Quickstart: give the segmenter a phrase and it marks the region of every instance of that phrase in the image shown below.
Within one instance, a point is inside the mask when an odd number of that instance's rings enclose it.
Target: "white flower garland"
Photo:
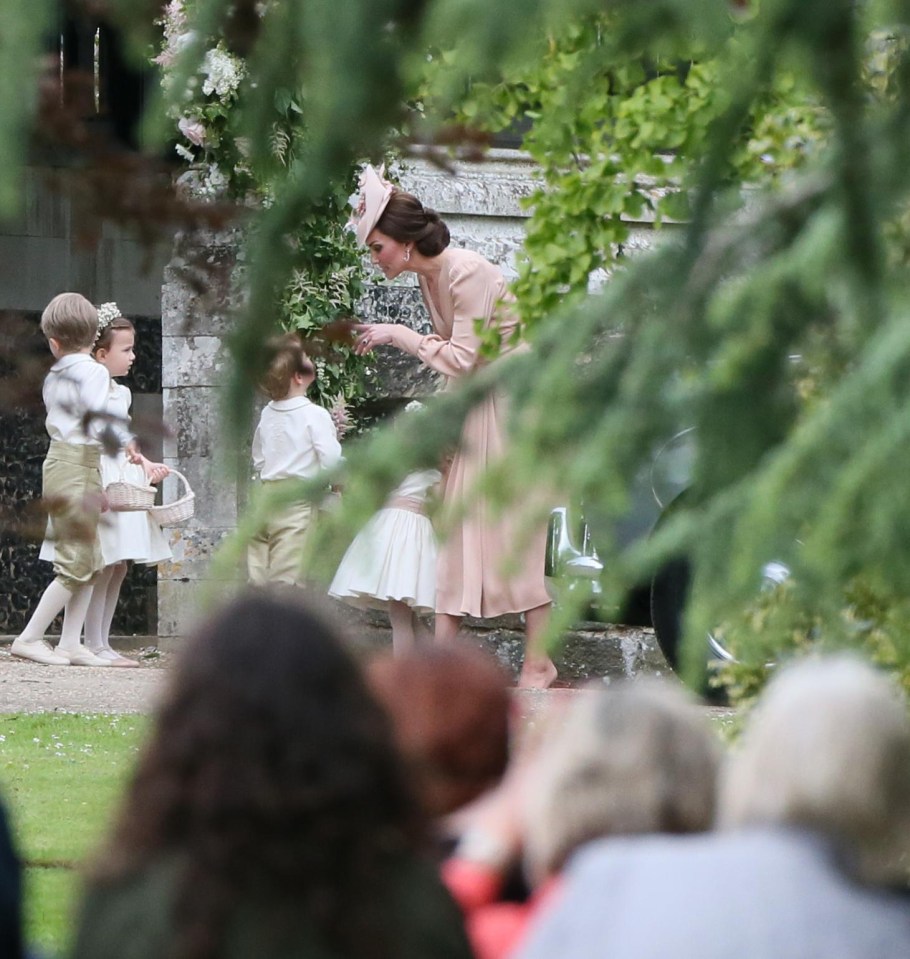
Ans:
[[[201,88],[205,95],[214,95],[223,100],[237,90],[245,74],[245,68],[241,61],[218,46],[206,53],[201,70],[206,75]]]
[[[216,125],[236,101],[240,86],[247,74],[246,65],[241,58],[228,51],[220,40],[205,53],[197,75],[190,78],[188,87],[179,95],[172,89],[176,65],[184,51],[197,40],[197,35],[189,27],[187,7],[192,7],[192,0],[170,0],[158,22],[163,26],[164,43],[160,53],[154,60],[162,69],[161,83],[171,102],[168,113],[175,120],[182,139],[174,145],[178,155],[189,163],[203,165],[203,173],[189,182],[190,191],[200,198],[217,199],[227,190],[235,170],[222,154],[221,134]]]
[[[95,337],[96,343],[106,328],[110,325],[113,320],[122,316],[122,314],[116,302],[111,301],[102,304],[97,307],[98,323],[97,331]]]

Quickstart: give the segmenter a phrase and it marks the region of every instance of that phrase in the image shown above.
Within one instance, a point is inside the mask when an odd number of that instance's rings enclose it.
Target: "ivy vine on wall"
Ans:
[[[302,90],[276,89],[272,102],[266,163],[251,162],[252,144],[240,132],[252,89],[245,59],[228,45],[223,24],[201,39],[199,9],[194,0],[170,0],[161,19],[162,46],[153,61],[161,68],[161,83],[169,115],[178,131],[175,149],[188,166],[180,181],[195,197],[216,201],[224,198],[243,206],[269,206],[275,201],[277,185],[307,162],[306,100]],[[357,171],[352,167],[343,170],[321,201],[313,205],[285,240],[293,252],[294,271],[275,301],[275,325],[301,333],[314,359],[319,373],[313,389],[313,398],[325,405],[342,404],[363,396],[369,373],[367,363],[348,348],[345,337],[335,332],[337,320],[353,316],[366,279],[362,254],[346,224],[350,214],[349,198],[356,186]],[[205,51],[192,73],[186,76],[181,54],[201,41]],[[259,3],[255,12],[262,19],[269,17],[269,4]]]
[[[633,46],[619,29],[621,19],[607,12],[568,21],[539,40],[539,54],[492,79],[469,83],[452,105],[456,122],[466,128],[497,133],[514,125],[526,130],[521,145],[537,163],[540,184],[524,202],[531,212],[514,288],[524,320],[530,328],[587,295],[596,273],[615,269],[624,252],[633,222],[650,221],[658,228],[665,219],[686,219],[693,162],[705,155],[712,126],[730,106],[731,87],[723,65],[736,61],[741,42],[734,19],[720,53],[686,37],[656,53],[645,41]],[[729,161],[728,181],[767,183],[805,165],[826,144],[831,118],[796,70],[772,76],[763,95],[753,102]],[[430,114],[452,87],[447,74],[459,55],[456,50],[436,52],[428,61],[424,97]]]

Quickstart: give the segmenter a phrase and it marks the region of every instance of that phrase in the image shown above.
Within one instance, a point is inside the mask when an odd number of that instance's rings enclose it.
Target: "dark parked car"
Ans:
[[[551,594],[557,603],[568,593],[579,592],[590,619],[632,625],[653,626],[658,644],[671,667],[677,668],[683,619],[690,583],[690,562],[685,556],[676,557],[664,564],[648,582],[639,584],[629,592],[620,607],[607,607],[603,601],[602,578],[609,575],[596,551],[596,531],[601,526],[591,512],[562,507],[552,511],[549,524],[546,563],[546,573]],[[657,450],[646,474],[641,477],[632,492],[632,505],[624,519],[611,525],[616,542],[624,546],[649,535],[682,499],[689,485],[694,453],[694,429],[688,428],[678,433]],[[782,562],[769,562],[762,570],[762,583],[772,586],[786,579],[790,572]],[[713,661],[733,659],[719,637],[709,633],[706,639],[706,655]]]

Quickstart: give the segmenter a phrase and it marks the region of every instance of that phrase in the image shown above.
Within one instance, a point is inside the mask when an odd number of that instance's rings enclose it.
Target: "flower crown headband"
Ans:
[[[359,193],[352,197],[353,212],[347,226],[355,231],[359,243],[365,246],[368,237],[376,226],[395,190],[395,186],[384,177],[385,169],[384,164],[377,170],[371,165],[366,165],[359,179]]]
[[[97,307],[98,323],[95,339],[96,344],[106,328],[116,319],[123,315],[116,303],[112,301],[101,304]]]

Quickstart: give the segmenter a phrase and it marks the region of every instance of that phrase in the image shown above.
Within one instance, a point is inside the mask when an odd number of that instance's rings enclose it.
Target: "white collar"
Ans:
[[[312,403],[306,396],[300,396],[277,400],[272,400],[268,405],[275,410],[280,412],[293,410]]]
[[[60,371],[80,362],[89,361],[93,363],[97,362],[89,353],[70,353],[63,356],[56,360],[51,369],[53,371]]]

